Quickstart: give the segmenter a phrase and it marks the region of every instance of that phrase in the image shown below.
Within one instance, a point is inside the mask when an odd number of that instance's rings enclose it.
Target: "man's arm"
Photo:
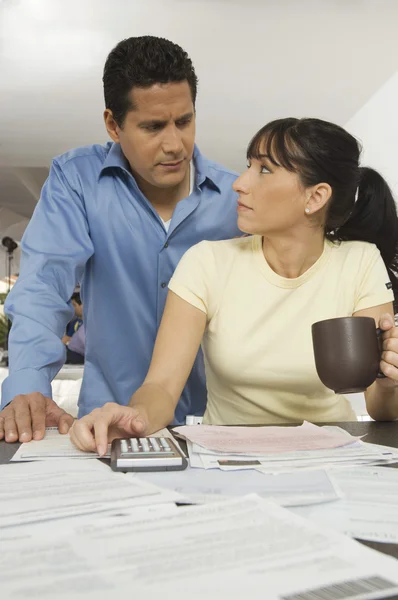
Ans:
[[[37,207],[22,240],[22,255],[20,275],[5,304],[5,310],[12,322],[9,344],[10,373],[2,388],[2,404],[3,408],[15,398],[37,392],[51,399],[51,381],[65,361],[65,347],[61,339],[72,313],[69,301],[77,282],[81,279],[85,264],[93,253],[84,204],[80,192],[71,185],[59,164],[54,161]]]

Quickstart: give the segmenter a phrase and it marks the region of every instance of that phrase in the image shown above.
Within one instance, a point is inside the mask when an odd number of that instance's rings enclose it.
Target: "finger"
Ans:
[[[31,420],[32,434],[34,440],[42,440],[45,434],[46,420],[46,406],[45,399],[40,393],[31,400],[30,405]]]
[[[379,320],[379,326],[383,331],[387,331],[394,327],[394,320],[391,314],[387,313],[383,313],[385,314],[382,314]]]
[[[5,437],[6,442],[16,442],[18,439],[18,430],[17,425],[15,421],[14,412],[12,408],[7,406],[7,411],[5,415],[3,415],[4,419],[4,423]]]
[[[383,331],[383,340],[394,339],[398,339],[398,327],[395,326],[393,327],[387,331]]]
[[[392,366],[397,367],[398,367],[398,354],[394,352],[390,351],[386,351],[382,353],[382,358],[385,363]]]
[[[385,376],[389,379],[395,382],[398,382],[398,369],[392,365],[388,364],[383,359],[380,363],[380,369]]]
[[[74,417],[65,411],[64,410],[60,417],[58,423],[58,429],[61,434],[65,434],[69,431],[73,424],[75,420]]]
[[[32,437],[32,418],[29,404],[27,400],[21,397],[13,401],[15,403],[13,407],[14,409],[15,422],[17,427],[18,433],[18,438],[20,442],[27,442],[31,441]]]
[[[141,436],[144,434],[147,427],[147,423],[144,420],[141,415],[137,415],[132,418],[131,423],[131,428],[133,432],[133,435]]]
[[[100,456],[104,456],[106,454],[108,447],[108,441],[109,421],[105,415],[103,417],[95,420],[94,423],[94,434],[96,450]]]
[[[93,421],[91,415],[88,416],[74,422],[69,432],[70,438],[73,443],[81,450],[88,452],[95,452],[96,448],[95,441],[93,433]]]
[[[2,416],[0,416],[0,440],[2,440],[5,436],[4,421],[4,417]]]
[[[385,339],[384,340],[382,346],[383,350],[387,351],[388,350],[398,353],[398,337],[395,337],[390,336]],[[394,328],[394,330],[397,329],[397,336],[398,336],[398,328]]]

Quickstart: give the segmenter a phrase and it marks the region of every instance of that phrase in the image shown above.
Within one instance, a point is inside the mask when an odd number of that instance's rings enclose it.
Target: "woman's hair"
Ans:
[[[373,169],[359,166],[361,147],[354,137],[338,125],[318,119],[308,118],[287,118],[273,121],[264,126],[253,138],[248,146],[247,157],[260,159],[265,155],[270,162],[297,174],[305,188],[323,182],[328,183],[332,190],[332,195],[328,203],[325,224],[325,236],[332,241],[358,240],[374,243],[378,248],[387,268],[396,300],[398,302],[398,221],[396,207],[390,188],[381,175]]]

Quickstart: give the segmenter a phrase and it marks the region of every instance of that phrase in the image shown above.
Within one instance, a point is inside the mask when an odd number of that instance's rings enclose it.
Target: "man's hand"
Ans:
[[[68,432],[73,423],[74,418],[63,410],[51,399],[42,395],[41,393],[36,392],[29,394],[16,396],[0,413],[0,441],[4,438],[6,442],[28,442],[32,440],[41,440],[44,436],[46,427],[58,427],[60,433],[65,434]]]
[[[73,425],[70,431],[70,437],[73,443],[80,449],[87,452],[96,451],[101,457],[106,453],[108,444],[115,439],[127,437],[140,437],[146,435],[148,428],[148,418],[144,408],[138,405],[133,407],[120,405],[115,403],[107,403],[101,408],[95,409],[88,415],[76,421]]]

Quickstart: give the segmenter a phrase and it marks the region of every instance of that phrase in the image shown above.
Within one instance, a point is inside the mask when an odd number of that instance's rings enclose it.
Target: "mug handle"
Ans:
[[[382,338],[383,330],[379,328],[376,328],[376,333],[379,345],[380,358],[381,358],[382,350]],[[378,375],[377,373],[377,378],[386,378],[385,374],[383,373],[379,370]]]

